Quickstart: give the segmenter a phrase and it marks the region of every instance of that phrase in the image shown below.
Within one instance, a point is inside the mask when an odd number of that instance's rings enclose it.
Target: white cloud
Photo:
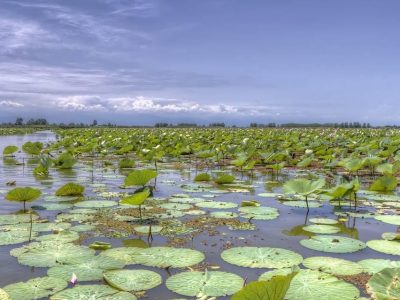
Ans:
[[[214,114],[249,115],[269,115],[271,111],[277,109],[272,107],[258,106],[235,106],[223,104],[216,105],[202,104],[192,101],[172,99],[156,98],[152,98],[141,96],[134,97],[104,98],[99,96],[87,95],[79,95],[75,96],[60,97],[54,102],[55,106],[63,110],[73,111],[127,113],[131,112],[142,113],[191,113]]]
[[[38,24],[34,22],[23,20],[0,19],[0,37],[1,45],[0,52],[5,53],[10,53],[20,49],[31,47],[42,47],[48,42],[53,41],[57,38]]]
[[[15,108],[19,108],[24,107],[24,105],[18,102],[6,100],[2,100],[1,102],[0,100],[0,107]]]

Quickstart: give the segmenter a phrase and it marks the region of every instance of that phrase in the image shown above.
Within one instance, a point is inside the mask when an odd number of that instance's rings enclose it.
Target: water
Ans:
[[[248,193],[240,193],[218,194],[214,200],[239,203],[244,200],[257,200],[263,205],[278,208],[280,213],[279,218],[269,221],[252,221],[258,228],[254,231],[232,231],[224,227],[217,228],[220,233],[212,236],[205,232],[188,241],[184,246],[204,252],[206,256],[205,263],[212,265],[220,266],[220,271],[232,272],[246,278],[248,282],[255,280],[268,269],[255,269],[233,266],[221,260],[220,254],[227,246],[263,246],[285,248],[299,253],[305,258],[313,256],[330,256],[356,261],[368,258],[376,258],[395,259],[391,256],[379,253],[368,248],[354,253],[344,254],[323,253],[302,247],[299,243],[300,239],[308,238],[304,235],[287,235],[289,231],[306,223],[306,209],[286,206],[275,199],[259,197],[257,194],[270,191],[268,185],[264,183],[272,177],[257,174],[255,179],[242,178],[257,186]],[[16,165],[5,159],[0,159],[0,214],[17,213],[23,206],[19,203],[6,201],[3,196],[11,187],[6,186],[6,182],[15,180],[18,186],[26,186],[37,187],[42,190],[43,197],[34,203],[35,206],[45,202],[43,196],[54,195],[56,189],[68,182],[76,182],[87,186],[85,195],[92,197],[97,197],[90,184],[97,183],[105,184],[110,192],[121,192],[119,186],[123,181],[124,176],[117,171],[103,168],[101,162],[96,160],[77,164],[72,171],[62,171],[52,170],[48,180],[37,180],[31,175],[36,163],[34,159],[22,153],[17,153],[15,159],[19,162],[24,162],[24,165]],[[22,244],[13,245],[0,247],[0,287],[16,282],[23,281],[46,274],[47,268],[32,268],[18,264],[16,258],[10,256],[8,251]],[[196,172],[192,167],[190,172],[171,169],[170,165],[160,164],[162,170],[157,179],[157,188],[154,197],[167,197],[173,194],[182,193],[181,184],[192,183]],[[357,238],[365,242],[372,239],[381,239],[382,232],[393,232],[397,230],[396,226],[383,223],[372,219],[350,218],[344,225],[348,230],[349,234],[337,234]],[[39,141],[45,143],[53,142],[57,139],[52,132],[39,132],[33,134],[18,136],[0,136],[0,150],[9,145],[16,145],[20,147],[27,141]],[[169,291],[164,284],[147,292],[148,299],[165,299],[184,298]],[[325,217],[337,219],[333,206],[325,203],[323,207],[310,209],[309,217]],[[116,247],[123,246],[123,240],[140,238],[147,243],[145,238],[133,235],[126,238],[104,238],[94,237],[82,242],[87,245],[96,240],[111,242]],[[162,275],[164,281],[170,276],[166,270],[133,265],[125,268],[138,269],[150,269]],[[58,211],[43,211],[36,211],[42,217],[53,221]],[[156,236],[151,246],[161,246],[167,244],[168,238]],[[208,192],[192,193],[192,197],[200,197]],[[173,274],[183,270],[169,270]],[[237,208],[228,210],[235,212]],[[239,179],[242,174],[236,174]],[[274,190],[279,190],[279,186]]]

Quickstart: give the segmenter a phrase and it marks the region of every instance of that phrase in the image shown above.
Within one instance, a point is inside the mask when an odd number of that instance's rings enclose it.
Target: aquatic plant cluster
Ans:
[[[136,299],[253,299],[258,300],[311,299],[400,299],[400,198],[397,189],[400,166],[400,133],[391,129],[290,129],[128,128],[92,128],[55,131],[58,138],[47,142],[33,139],[22,144],[3,145],[1,172],[4,185],[0,187],[0,257],[7,257],[8,265],[21,271],[0,271],[0,300],[75,299],[131,300]],[[11,281],[6,272],[19,279]]]

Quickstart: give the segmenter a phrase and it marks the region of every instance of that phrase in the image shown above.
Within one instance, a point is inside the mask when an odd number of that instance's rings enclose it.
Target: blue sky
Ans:
[[[279,0],[89,0],[1,0],[0,9],[0,121],[11,121],[18,117],[44,117],[53,122],[89,122],[93,119],[120,124],[152,124],[156,122],[192,122],[205,123],[221,121],[231,124],[245,125],[251,122],[321,122],[354,121],[387,124],[399,123],[400,85],[400,0]]]

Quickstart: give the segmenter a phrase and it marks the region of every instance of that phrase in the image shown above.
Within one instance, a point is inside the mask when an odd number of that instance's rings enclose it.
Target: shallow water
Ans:
[[[313,256],[330,256],[356,261],[368,258],[374,258],[397,259],[392,256],[379,253],[368,248],[354,253],[344,254],[325,253],[308,249],[300,245],[298,241],[308,237],[304,235],[288,235],[287,231],[306,223],[306,209],[286,206],[273,198],[257,197],[257,193],[270,192],[265,182],[271,179],[270,175],[266,176],[256,174],[255,178],[251,179],[245,176],[242,178],[256,186],[249,193],[240,193],[217,194],[213,200],[239,203],[244,200],[258,200],[262,205],[279,208],[280,215],[277,219],[268,221],[252,221],[258,228],[253,231],[232,231],[224,227],[219,228],[220,234],[211,236],[206,233],[197,236],[185,245],[204,252],[207,264],[220,266],[220,271],[232,272],[246,278],[248,282],[255,280],[268,269],[253,269],[234,266],[221,260],[220,255],[226,245],[241,246],[263,246],[285,248],[299,253],[305,258]],[[85,196],[97,196],[90,184],[97,183],[105,184],[110,192],[116,191],[121,192],[119,186],[123,181],[124,176],[117,171],[104,169],[98,161],[94,160],[93,165],[93,170],[83,163],[79,163],[75,166],[73,171],[63,171],[51,170],[51,175],[48,180],[37,180],[32,175],[32,171],[35,165],[34,159],[22,153],[17,153],[15,159],[25,165],[8,164],[6,160],[0,159],[0,214],[13,213],[19,211],[22,207],[21,203],[9,202],[4,199],[4,194],[13,187],[6,186],[6,182],[15,180],[18,186],[29,186],[42,188],[43,197],[31,205],[39,205],[44,202],[43,196],[54,195],[56,189],[67,182],[76,182],[87,186]],[[9,250],[21,246],[21,244],[6,246],[0,246],[0,287],[46,274],[47,268],[32,268],[18,264],[16,258],[9,256]],[[192,183],[196,172],[193,168],[189,173],[171,169],[169,164],[157,177],[157,187],[154,197],[166,197],[178,193],[184,193],[180,187],[181,184]],[[372,239],[381,239],[382,232],[393,232],[397,230],[397,226],[383,223],[374,219],[350,218],[344,225],[351,230],[352,236],[365,242]],[[0,136],[0,150],[9,145],[16,145],[20,147],[24,142],[31,141],[51,142],[57,138],[50,132],[38,132],[38,133],[20,136]],[[147,292],[148,299],[163,299],[186,298],[169,291],[164,284]],[[335,208],[326,202],[321,208],[311,208],[308,218],[319,217],[338,218],[333,213]],[[134,235],[127,238],[102,238],[96,237],[85,240],[83,244],[89,244],[97,239],[110,242],[116,247],[123,246],[122,240],[140,238]],[[135,265],[125,267],[132,269],[150,269],[162,275],[164,282],[169,275],[166,270]],[[43,218],[48,218],[52,221],[59,211],[49,211],[41,210],[36,212]],[[164,246],[168,238],[156,236],[151,246]],[[199,197],[210,192],[188,193],[194,197]],[[183,270],[170,270],[173,275]],[[241,178],[242,174],[238,173],[236,178]],[[236,212],[237,208],[227,210]],[[278,186],[274,191],[280,191]],[[338,235],[350,236],[339,233]],[[208,211],[219,211],[216,209]]]

